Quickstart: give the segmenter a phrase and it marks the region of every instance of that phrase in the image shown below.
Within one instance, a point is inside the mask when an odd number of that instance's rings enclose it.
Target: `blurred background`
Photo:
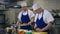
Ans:
[[[17,22],[17,17],[21,9],[21,7],[20,4],[21,2],[26,1],[28,5],[28,8],[31,10],[32,10],[32,6],[34,3],[38,3],[43,9],[46,9],[49,10],[51,12],[55,20],[53,23],[53,27],[51,32],[51,34],[60,34],[60,0],[0,0],[0,32],[2,34],[3,33],[3,34],[6,33],[5,28],[11,25],[11,24],[15,24]],[[3,32],[5,32],[3,33]]]

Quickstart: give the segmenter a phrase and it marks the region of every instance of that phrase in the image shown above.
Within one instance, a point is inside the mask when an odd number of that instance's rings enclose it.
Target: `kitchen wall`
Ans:
[[[8,22],[11,23],[16,23],[16,20],[18,15],[17,15],[20,11],[20,9],[12,8],[11,8],[7,11],[5,11],[6,19],[8,19]]]
[[[33,4],[36,3],[38,3],[42,8],[50,10],[53,9],[60,9],[60,0],[34,0]]]

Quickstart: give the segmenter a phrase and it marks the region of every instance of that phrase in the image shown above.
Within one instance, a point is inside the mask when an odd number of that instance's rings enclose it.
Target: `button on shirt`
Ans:
[[[44,10],[43,15],[43,19],[45,23],[48,23],[54,21],[54,19],[50,12],[46,10]],[[36,14],[35,19],[35,23],[38,17],[40,19],[42,16],[42,11],[40,14]]]
[[[34,15],[33,11],[29,10],[25,12],[21,11],[18,16],[18,18],[21,22],[21,18],[22,14],[25,15],[27,15],[28,14],[30,19],[35,16]]]

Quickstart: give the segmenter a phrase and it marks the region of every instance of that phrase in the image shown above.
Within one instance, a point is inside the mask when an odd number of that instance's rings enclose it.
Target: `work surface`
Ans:
[[[49,34],[46,32],[37,32],[33,31],[29,30],[31,31],[25,30],[18,30],[18,34]]]

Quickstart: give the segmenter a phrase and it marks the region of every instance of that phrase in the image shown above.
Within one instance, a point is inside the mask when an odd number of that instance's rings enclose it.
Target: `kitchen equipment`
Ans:
[[[31,31],[25,30],[18,30],[18,34],[49,34],[46,32],[37,32],[33,31],[29,30]]]
[[[26,34],[32,34],[32,31],[27,31]]]
[[[60,16],[60,13],[58,13],[58,16]]]
[[[25,34],[25,31],[23,30],[18,30],[18,34]]]
[[[14,31],[14,29],[10,27],[6,27],[6,33],[8,34],[12,34]]]
[[[33,32],[33,34],[49,34],[46,32]]]

